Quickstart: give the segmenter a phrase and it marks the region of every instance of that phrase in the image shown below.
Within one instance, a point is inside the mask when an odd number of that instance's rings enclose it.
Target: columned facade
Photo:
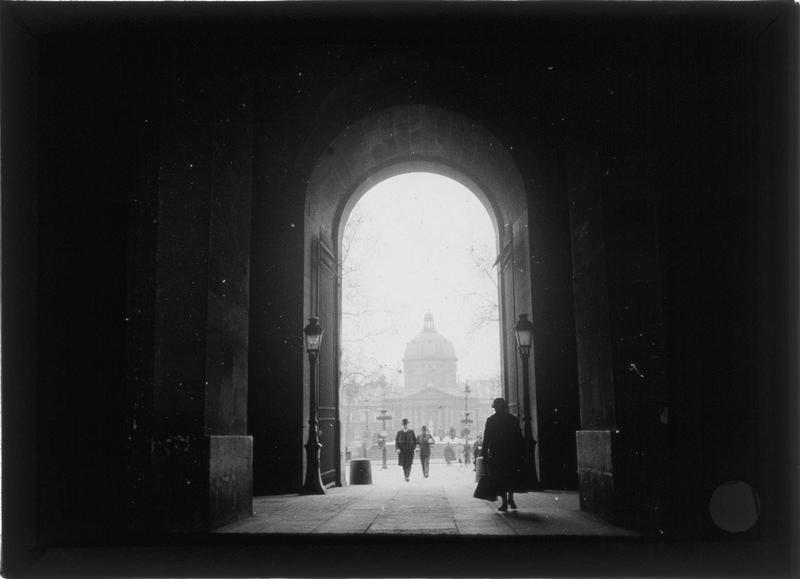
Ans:
[[[437,331],[433,314],[429,312],[424,317],[422,331],[407,343],[403,358],[404,389],[401,395],[386,398],[386,407],[398,421],[403,418],[408,418],[413,429],[420,430],[423,425],[427,426],[432,435],[442,438],[452,433],[459,438],[466,434],[473,439],[475,434],[482,431],[490,407],[493,392],[482,383],[473,395],[468,381],[457,383],[457,357],[451,341]]]

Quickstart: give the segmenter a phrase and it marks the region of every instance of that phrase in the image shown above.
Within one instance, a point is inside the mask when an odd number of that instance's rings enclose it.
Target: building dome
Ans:
[[[456,361],[456,357],[454,348],[451,342],[436,331],[432,314],[426,313],[424,320],[424,326],[422,331],[407,344],[403,360],[406,363],[410,362],[429,361]]]

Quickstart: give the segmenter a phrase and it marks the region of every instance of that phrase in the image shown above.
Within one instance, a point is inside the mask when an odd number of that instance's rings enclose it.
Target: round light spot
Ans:
[[[749,484],[742,481],[729,481],[718,486],[713,493],[709,503],[709,511],[716,526],[723,530],[733,533],[747,531],[757,523],[760,510],[758,496]]]

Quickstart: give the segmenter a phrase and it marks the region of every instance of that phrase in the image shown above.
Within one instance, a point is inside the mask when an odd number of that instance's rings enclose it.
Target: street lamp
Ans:
[[[468,397],[471,391],[468,382],[465,385],[465,404],[464,409],[465,418],[461,421],[464,425],[464,432],[465,444],[469,443],[470,426],[473,421],[470,417],[471,412],[468,412]]]
[[[304,333],[310,368],[309,419],[309,430],[308,441],[306,445],[307,461],[307,466],[305,482],[301,494],[326,494],[325,488],[322,483],[320,468],[320,450],[322,446],[319,437],[319,424],[317,414],[317,395],[316,368],[323,332],[317,317],[310,317],[308,325],[303,329]]]
[[[364,433],[364,437],[362,442],[363,458],[368,458],[368,450],[371,446],[371,434],[369,428],[369,415],[371,411],[369,405],[371,400],[365,400],[364,405],[365,403],[364,413],[365,411]]]
[[[381,416],[377,417],[377,420],[380,420],[382,424],[382,429],[379,435],[379,443],[381,447],[382,451],[382,470],[387,469],[386,450],[386,444],[389,432],[386,429],[386,421],[391,419],[393,417],[391,415],[387,415],[387,409],[380,409]]]
[[[523,393],[525,414],[524,419],[524,435],[526,444],[527,472],[527,486],[529,490],[537,490],[541,488],[536,469],[535,448],[537,442],[533,436],[530,400],[529,369],[529,361],[533,331],[533,325],[528,319],[528,314],[519,314],[518,320],[514,326],[514,330],[517,344],[522,360]]]

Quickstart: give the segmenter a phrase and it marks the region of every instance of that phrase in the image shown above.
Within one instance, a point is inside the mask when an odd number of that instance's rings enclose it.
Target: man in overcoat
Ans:
[[[430,434],[427,428],[427,426],[423,425],[421,435],[418,439],[418,442],[420,450],[419,455],[424,477],[429,477],[429,467],[431,452],[431,445],[435,444],[434,438]]]
[[[411,466],[413,462],[414,454],[417,444],[417,439],[413,430],[408,428],[408,418],[402,418],[402,429],[397,432],[395,443],[398,456],[398,464],[403,467],[404,475],[407,483],[410,479]]]

